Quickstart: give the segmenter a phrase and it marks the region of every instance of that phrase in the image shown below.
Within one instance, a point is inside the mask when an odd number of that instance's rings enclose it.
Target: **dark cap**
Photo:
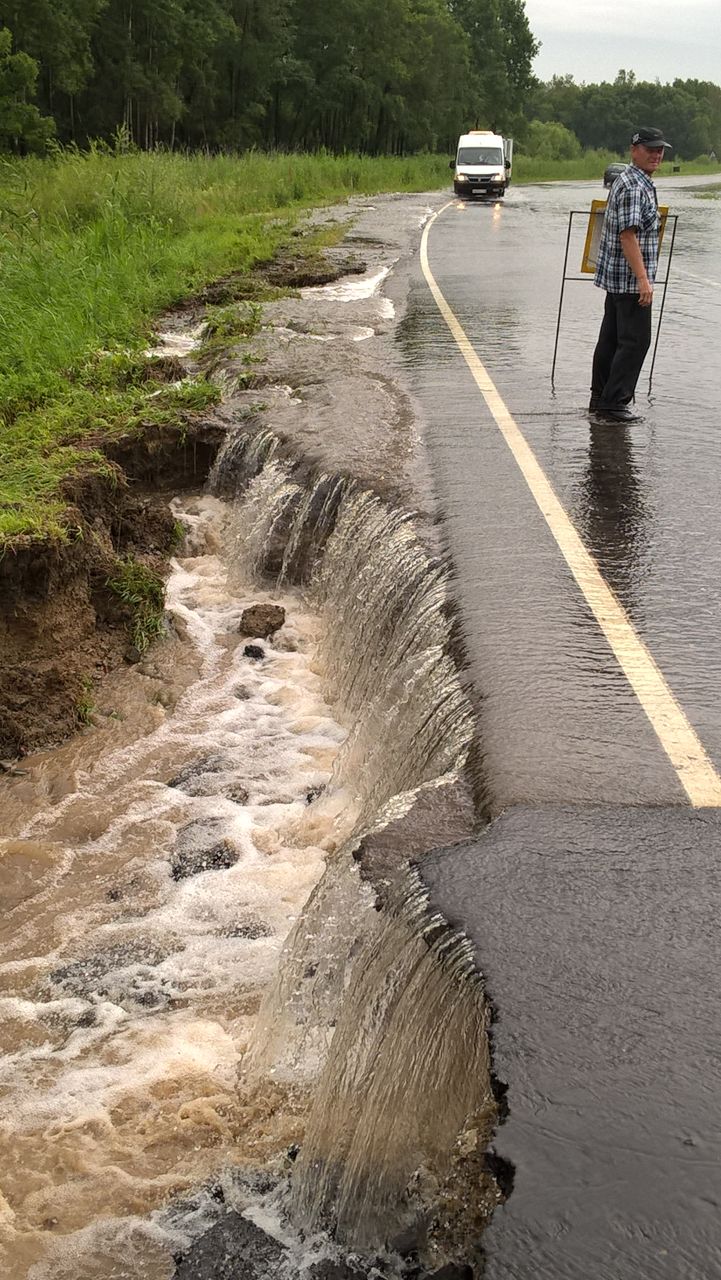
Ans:
[[[634,133],[631,140],[632,145],[641,145],[651,148],[658,148],[673,149],[670,143],[664,140],[663,133],[660,129],[647,127],[645,128],[638,128]]]

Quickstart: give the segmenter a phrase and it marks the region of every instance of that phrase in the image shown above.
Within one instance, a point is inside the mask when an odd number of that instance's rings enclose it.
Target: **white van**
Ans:
[[[484,196],[503,197],[511,179],[513,147],[513,140],[487,130],[473,130],[459,137],[455,161],[449,163],[454,172],[453,186],[456,195],[463,197]]]

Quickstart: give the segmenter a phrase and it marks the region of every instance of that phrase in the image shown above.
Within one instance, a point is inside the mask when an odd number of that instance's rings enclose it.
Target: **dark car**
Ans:
[[[603,182],[604,188],[610,188],[613,184],[616,178],[628,168],[627,163],[611,163],[605,169],[603,177]]]

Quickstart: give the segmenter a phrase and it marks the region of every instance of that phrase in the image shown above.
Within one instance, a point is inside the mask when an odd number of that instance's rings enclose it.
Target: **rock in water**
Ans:
[[[171,872],[174,879],[179,880],[210,870],[219,870],[231,868],[238,860],[239,852],[230,841],[224,838],[217,839],[222,824],[217,820],[200,819],[189,824],[179,832],[171,859]]]
[[[191,795],[203,795],[206,783],[206,776],[228,771],[232,768],[232,763],[222,756],[216,753],[210,753],[197,758],[184,765],[166,784],[170,787],[177,788]]]
[[[273,931],[267,922],[256,917],[248,917],[234,922],[220,929],[219,936],[226,937],[237,937],[255,940],[272,936]]]
[[[259,661],[263,659],[265,655],[265,652],[261,646],[253,644],[247,644],[244,648],[244,655],[250,659]]]
[[[421,1278],[421,1280],[473,1280],[473,1271],[470,1266],[463,1264],[455,1264],[451,1263],[441,1268],[441,1269]]]
[[[242,635],[267,639],[283,626],[286,616],[284,607],[272,604],[254,604],[243,611],[240,622],[239,630]]]
[[[237,850],[225,839],[216,844],[202,849],[176,851],[171,860],[171,870],[173,879],[180,880],[210,870],[221,870],[228,869],[236,863],[239,855]]]
[[[340,1262],[325,1259],[312,1266],[308,1274],[308,1280],[367,1280],[368,1272],[360,1270],[354,1265],[344,1261]]]
[[[249,797],[249,793],[247,789],[239,783],[232,783],[223,790],[222,794],[235,803],[245,805],[248,801]]]
[[[264,1233],[259,1227],[235,1212],[230,1212],[195,1242],[184,1256],[177,1262],[174,1280],[265,1280],[278,1275],[287,1250],[280,1243]]]

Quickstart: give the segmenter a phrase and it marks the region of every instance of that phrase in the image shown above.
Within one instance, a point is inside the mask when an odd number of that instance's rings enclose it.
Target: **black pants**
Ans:
[[[603,320],[593,358],[591,392],[594,399],[598,398],[601,404],[628,404],[633,397],[640,372],[651,342],[651,306],[640,307],[638,294],[619,294],[607,293]]]

